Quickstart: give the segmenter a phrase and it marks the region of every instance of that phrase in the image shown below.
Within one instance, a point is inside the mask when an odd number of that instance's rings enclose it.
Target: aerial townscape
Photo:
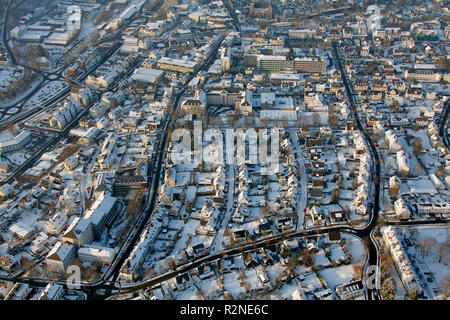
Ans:
[[[450,300],[450,0],[421,0],[0,0],[0,299],[9,300]]]

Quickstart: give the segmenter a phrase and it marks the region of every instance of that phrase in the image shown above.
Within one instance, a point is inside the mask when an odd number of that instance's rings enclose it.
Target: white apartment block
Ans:
[[[417,290],[417,294],[423,291],[421,286],[418,281],[418,277],[413,268],[412,267],[411,262],[407,254],[401,239],[398,233],[392,226],[389,226],[383,229],[382,228],[383,239],[387,248],[389,250],[394,263],[397,269],[403,284],[408,291]]]
[[[83,262],[95,263],[97,262],[105,264],[106,263],[111,264],[113,261],[118,250],[115,249],[102,247],[84,246],[78,250],[78,255],[79,259]]]

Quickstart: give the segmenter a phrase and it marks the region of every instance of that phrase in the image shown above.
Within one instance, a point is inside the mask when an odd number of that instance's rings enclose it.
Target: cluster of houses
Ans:
[[[306,224],[312,227],[321,227],[331,224],[341,224],[349,221],[367,217],[372,187],[372,160],[364,139],[351,125],[346,125],[345,128],[328,130],[309,130],[303,129],[298,133],[298,137],[304,140],[304,151],[303,159],[308,177],[308,203],[306,211]],[[329,148],[328,143],[332,135],[335,140],[333,148]]]
[[[345,281],[331,288],[320,274],[320,271],[350,264],[353,259],[338,236],[335,240],[326,241],[309,239],[295,239],[285,240],[282,244],[270,247],[258,249],[202,264],[189,272],[180,274],[164,282],[159,286],[144,292],[142,298],[152,300],[170,300],[185,297],[184,294],[196,287],[203,297],[217,299],[226,298],[231,295],[234,299],[256,297],[265,293],[269,293],[274,297],[285,291],[284,286],[288,288],[289,296],[282,295],[284,299],[301,300],[338,300],[365,299],[364,287],[360,279]],[[296,266],[292,268],[288,265],[296,260]],[[307,265],[312,266],[316,269],[312,270]]]
[[[374,133],[374,139],[382,164],[381,181],[384,186],[382,212],[390,219],[408,220],[418,216],[422,218],[445,217],[445,210],[418,211],[418,208],[434,202],[445,208],[448,203],[449,157],[445,143],[440,134],[440,119],[447,101],[446,87],[449,80],[448,67],[444,64],[446,53],[442,46],[448,39],[448,27],[446,23],[441,24],[441,11],[432,12],[425,6],[407,6],[404,11],[397,11],[385,21],[379,18],[384,14],[385,7],[369,6],[367,13],[371,21],[370,26],[373,37],[364,39],[343,28],[339,43],[340,52],[345,60],[344,68],[347,76],[350,80],[356,102],[360,107],[359,115],[363,125]],[[435,18],[424,22],[416,21],[426,14],[432,14]],[[402,29],[398,24],[402,21],[410,22],[409,30]],[[411,17],[404,13],[411,12]]]

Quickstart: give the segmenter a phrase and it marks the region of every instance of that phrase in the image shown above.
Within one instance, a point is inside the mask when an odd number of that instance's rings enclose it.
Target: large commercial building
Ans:
[[[179,59],[175,59],[167,57],[163,57],[159,59],[157,63],[157,67],[160,69],[179,72],[184,73],[193,73],[197,71],[199,66],[198,62]]]
[[[273,72],[277,73],[281,71],[286,70],[292,69],[292,60],[289,60],[286,56],[276,55],[259,55],[257,61],[257,65],[260,70],[269,72]]]
[[[302,75],[293,73],[272,73],[270,76],[270,81],[272,85],[278,86],[284,84],[289,84],[296,85],[300,83],[303,79]]]
[[[128,193],[133,190],[142,190],[147,187],[147,180],[144,176],[140,175],[132,175],[130,176],[116,176],[113,187],[113,194],[116,195],[125,195]]]
[[[288,56],[278,55],[257,55],[257,65],[258,69],[272,73],[278,73],[282,71],[289,70],[293,70],[298,71],[304,73],[324,73],[326,69],[325,61],[321,57],[315,56],[295,57],[292,61]]]
[[[405,71],[405,79],[408,81],[413,81],[418,80],[416,81],[431,82],[438,82],[441,80],[442,76],[440,72],[436,69],[432,68],[415,68],[413,69],[409,69]]]
[[[304,57],[298,57],[294,58],[293,63],[293,69],[301,72],[310,73],[324,73],[326,70],[325,61],[321,58],[317,56],[308,56]]]
[[[236,106],[236,101],[241,99],[243,92],[243,90],[239,88],[225,88],[223,89],[206,89],[206,105],[209,106],[213,105],[216,106]]]
[[[311,29],[297,29],[293,30],[289,30],[288,32],[290,40],[291,39],[298,39],[302,40],[309,39],[315,39],[316,37],[316,31]]]
[[[164,71],[160,70],[145,68],[137,68],[132,76],[132,79],[135,81],[144,83],[148,83],[152,84],[160,82],[164,73]]]
[[[3,140],[1,136],[0,138],[0,154],[5,153],[17,151],[23,148],[28,143],[31,141],[31,136],[30,132],[26,131],[22,131],[20,134],[13,138],[4,136]]]
[[[274,120],[290,120],[294,121],[297,120],[297,111],[294,105],[293,97],[287,97],[277,96],[276,94],[271,92],[267,93],[263,92],[261,95],[261,111],[260,115],[261,119]]]

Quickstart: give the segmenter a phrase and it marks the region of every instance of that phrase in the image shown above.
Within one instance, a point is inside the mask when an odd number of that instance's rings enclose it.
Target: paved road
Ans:
[[[298,217],[297,226],[297,231],[300,232],[303,230],[304,226],[305,213],[307,202],[307,178],[306,169],[304,165],[302,149],[299,145],[298,140],[298,135],[299,129],[290,129],[289,132],[293,145],[296,155],[298,171],[299,171],[300,177],[299,185],[298,189],[299,195],[297,201],[297,219]]]
[[[370,234],[375,227],[376,226],[380,208],[379,204],[380,202],[380,174],[381,170],[380,159],[376,146],[372,139],[372,137],[368,131],[363,127],[358,114],[351,89],[344,69],[342,60],[339,52],[338,43],[334,42],[332,43],[333,51],[333,55],[336,65],[339,70],[346,92],[348,101],[354,117],[358,129],[368,143],[374,164],[374,170],[372,170],[372,180],[374,183],[374,196],[372,202],[371,201],[372,206],[371,219],[369,224],[364,229],[360,230],[361,237],[367,239],[367,241],[369,252],[369,265],[377,265],[377,248],[370,238]],[[374,299],[374,290],[369,290],[369,298]]]
[[[369,229],[369,232],[375,227],[379,212],[380,208],[379,206],[380,198],[380,181],[381,163],[379,154],[375,144],[372,139],[372,136],[361,123],[356,107],[351,89],[345,72],[343,66],[339,52],[338,45],[336,42],[333,42],[333,53],[336,64],[340,72],[343,83],[347,94],[347,98],[355,120],[358,129],[369,145],[371,155],[372,155],[375,170],[372,170],[372,180],[375,186],[374,192],[373,205],[370,224],[366,227]]]
[[[211,249],[213,253],[217,253],[223,250],[223,238],[225,229],[230,220],[233,213],[234,203],[234,198],[235,176],[235,169],[233,164],[227,166],[227,174],[228,190],[226,206],[226,211],[215,236],[213,242]]]
[[[149,168],[156,168],[154,171],[150,170],[149,174],[156,173],[151,177],[153,178],[149,196],[149,200],[144,212],[133,227],[133,231],[127,240],[126,245],[114,263],[113,268],[109,271],[110,277],[105,277],[101,283],[90,285],[92,287],[106,289],[105,297],[109,295],[116,286],[116,281],[118,278],[123,264],[130,254],[140,237],[147,223],[152,220],[153,216],[156,214],[155,209],[158,202],[158,192],[162,176],[161,175],[165,161],[165,150],[167,150],[169,129],[172,123],[178,107],[185,92],[188,86],[186,84],[177,92],[170,111],[165,123],[163,126],[163,133],[157,148],[156,163]],[[197,71],[207,70],[214,60],[215,54],[212,54],[202,67]],[[192,74],[186,82],[187,84],[197,74]],[[93,296],[91,291],[90,297],[95,297],[95,293]]]
[[[3,45],[8,53],[9,58],[10,56],[11,62],[15,65],[17,65],[17,62],[10,48],[9,47],[7,39],[7,26],[9,11],[11,7],[12,3],[12,0],[9,0],[4,14],[3,20],[2,39]]]

